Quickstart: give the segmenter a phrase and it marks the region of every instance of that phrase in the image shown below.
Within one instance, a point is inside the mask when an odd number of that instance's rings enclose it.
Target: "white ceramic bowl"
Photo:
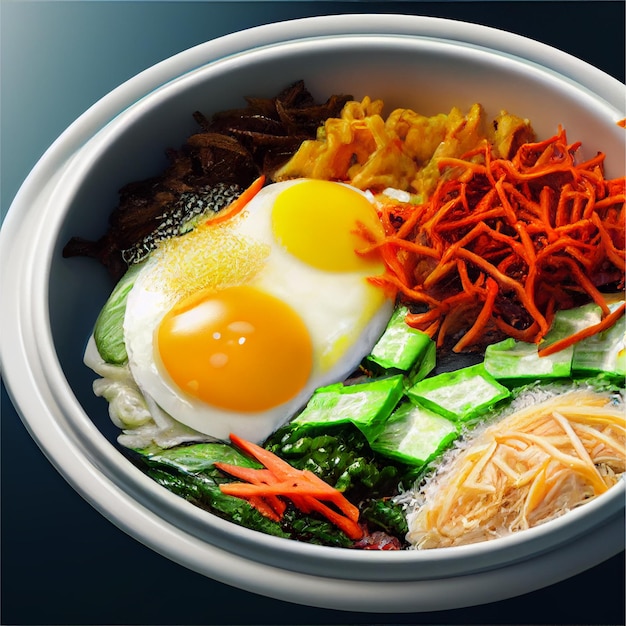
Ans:
[[[571,139],[582,140],[586,157],[602,149],[607,155],[609,177],[624,173],[625,133],[615,122],[624,117],[624,86],[602,72],[566,54],[521,37],[480,26],[432,18],[385,15],[346,15],[312,18],[259,27],[202,44],[158,64],[120,86],[82,115],[47,151],[19,191],[2,228],[0,265],[3,289],[1,314],[3,375],[12,398],[33,438],[72,486],[113,523],[163,555],[211,578],[271,597],[314,606],[359,611],[425,611],[447,609],[495,601],[546,586],[598,564],[624,549],[624,483],[595,501],[550,523],[497,541],[457,548],[426,551],[376,552],[319,547],[262,535],[216,518],[163,489],[135,468],[111,443],[117,435],[108,418],[105,403],[91,394],[92,373],[82,365],[82,350],[97,313],[112,288],[104,269],[91,259],[62,259],[61,249],[70,236],[99,237],[122,184],[160,172],[165,147],[179,145],[196,128],[190,113],[198,109],[207,113],[242,105],[245,95],[270,96],[301,77],[315,97],[321,100],[336,92],[384,99],[388,110],[405,105],[428,115],[481,102],[492,115],[503,108],[530,118],[539,136],[549,137],[563,124]]]

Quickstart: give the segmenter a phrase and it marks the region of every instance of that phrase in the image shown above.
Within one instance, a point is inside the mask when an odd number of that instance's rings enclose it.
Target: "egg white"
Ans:
[[[275,241],[272,230],[271,210],[278,194],[287,187],[304,181],[296,180],[272,184],[262,189],[248,204],[243,215],[233,221],[234,234],[243,240],[267,245],[269,251],[261,267],[242,281],[281,299],[298,313],[309,331],[313,345],[313,370],[305,387],[292,399],[268,410],[250,413],[241,413],[212,406],[186,393],[174,383],[160,362],[155,347],[155,333],[163,317],[181,296],[177,292],[160,284],[158,278],[162,269],[158,257],[149,260],[137,279],[128,297],[124,325],[124,333],[130,369],[139,388],[175,419],[193,429],[220,440],[227,440],[231,432],[252,441],[261,442],[289,420],[307,401],[316,388],[346,378],[368,353],[385,328],[393,309],[393,301],[383,297],[378,289],[367,283],[365,272],[329,272],[314,268],[294,257]]]

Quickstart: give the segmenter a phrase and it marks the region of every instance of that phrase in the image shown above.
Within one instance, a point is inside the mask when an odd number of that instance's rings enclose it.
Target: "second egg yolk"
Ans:
[[[304,323],[294,310],[282,301],[254,287],[243,285],[216,291],[210,290],[194,294],[176,305],[165,315],[157,330],[158,354],[161,362],[175,384],[186,392],[210,405],[233,411],[247,412],[264,411],[292,399],[305,386],[312,369],[312,342]]]

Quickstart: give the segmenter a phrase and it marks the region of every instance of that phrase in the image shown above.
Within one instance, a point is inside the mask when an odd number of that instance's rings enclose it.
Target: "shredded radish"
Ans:
[[[623,402],[616,402],[614,396],[589,389],[577,389],[519,409],[499,421],[485,427],[463,448],[448,456],[422,488],[410,507],[408,539],[413,546],[420,549],[460,545],[487,540],[535,526],[558,516],[607,491],[626,469],[626,420]]]

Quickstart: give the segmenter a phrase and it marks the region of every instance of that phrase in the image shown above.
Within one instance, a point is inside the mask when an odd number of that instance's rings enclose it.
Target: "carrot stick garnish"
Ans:
[[[282,459],[259,445],[231,434],[230,439],[232,444],[262,464],[265,468],[254,468],[242,467],[224,463],[214,463],[218,469],[247,482],[235,482],[220,485],[220,489],[224,494],[245,499],[265,516],[276,521],[280,521],[286,509],[284,499],[288,499],[299,509],[306,514],[314,511],[320,513],[352,539],[360,539],[364,533],[358,523],[359,512],[357,507],[348,501],[341,492],[324,481],[308,470],[298,470]]]
[[[207,220],[207,224],[214,225],[219,224],[231,219],[243,210],[243,209],[250,201],[263,187],[265,183],[265,176],[261,175],[232,202],[221,211],[214,216]]]

